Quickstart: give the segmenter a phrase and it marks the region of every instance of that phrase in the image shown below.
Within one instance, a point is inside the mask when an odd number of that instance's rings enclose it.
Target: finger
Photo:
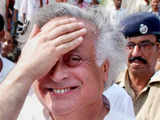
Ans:
[[[39,26],[35,24],[33,28],[29,38],[33,38],[36,34],[40,32],[40,30]]]
[[[41,28],[42,33],[48,33],[56,27],[62,25],[71,23],[76,21],[76,18],[64,18],[66,19],[62,19],[58,20],[60,19],[56,20],[55,19],[50,21]]]
[[[58,37],[71,32],[76,31],[84,27],[84,24],[80,22],[78,23],[72,23],[64,25],[62,25],[56,28],[51,32],[47,35],[47,39],[48,38],[47,40],[51,40],[56,39]]]
[[[83,37],[80,37],[76,39],[75,40],[65,44],[61,45],[57,47],[56,46],[56,51],[60,52],[61,54],[62,55],[63,55],[74,49],[79,46],[82,42],[83,41]]]
[[[54,44],[54,46],[58,46],[66,43],[74,40],[80,37],[80,36],[84,36],[87,32],[87,30],[88,29],[84,28],[82,29],[81,29],[77,31],[67,34],[64,35],[59,37],[52,41],[52,44]]]
[[[60,25],[69,23],[77,21],[76,20],[76,18],[71,18],[65,17],[62,19],[63,18],[59,19],[53,19],[51,20],[42,27],[41,30],[44,31],[47,29],[49,28],[47,27],[51,27],[52,28]]]

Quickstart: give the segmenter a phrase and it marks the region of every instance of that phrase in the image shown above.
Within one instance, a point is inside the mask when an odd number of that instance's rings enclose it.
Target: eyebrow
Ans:
[[[147,39],[142,41],[138,42],[140,43],[149,42],[153,42]],[[133,41],[129,41],[128,43],[135,43]]]
[[[141,41],[141,43],[148,42],[152,42],[149,40],[145,40]]]

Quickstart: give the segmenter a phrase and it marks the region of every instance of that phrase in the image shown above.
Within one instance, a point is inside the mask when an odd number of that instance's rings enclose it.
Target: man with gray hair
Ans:
[[[35,90],[35,92],[39,100],[46,111],[44,111],[45,117],[43,115],[43,120],[109,120],[134,120],[134,116],[129,116],[119,113],[119,110],[115,111],[112,105],[106,96],[102,95],[103,91],[112,85],[117,75],[125,60],[124,51],[125,41],[123,35],[118,31],[114,30],[100,8],[92,8],[84,10],[72,5],[61,3],[55,3],[40,9],[38,13],[34,17],[28,32],[33,28],[31,33],[24,47],[20,58],[12,72],[7,77],[0,87],[0,120],[6,120],[17,119],[20,112],[23,114],[25,110],[20,111],[30,88],[33,83]],[[20,114],[18,119],[22,120],[26,119],[29,120],[42,120],[38,118],[31,118],[29,119],[25,118]],[[33,103],[33,108],[26,109],[28,112],[35,108]],[[122,100],[121,97],[117,96],[116,100]]]

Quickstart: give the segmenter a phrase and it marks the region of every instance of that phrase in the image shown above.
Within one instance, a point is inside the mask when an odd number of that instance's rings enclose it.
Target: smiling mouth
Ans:
[[[136,60],[131,63],[143,63],[143,62],[139,60]]]
[[[63,88],[47,88],[47,92],[48,91],[51,93],[58,95],[60,95],[68,93],[80,87],[76,86],[75,87]]]

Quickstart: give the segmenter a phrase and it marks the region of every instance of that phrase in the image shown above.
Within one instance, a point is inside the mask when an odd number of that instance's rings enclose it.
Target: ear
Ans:
[[[102,69],[104,73],[105,77],[104,79],[104,83],[107,82],[108,78],[109,68],[109,61],[108,60],[104,61],[104,62],[102,66]]]

